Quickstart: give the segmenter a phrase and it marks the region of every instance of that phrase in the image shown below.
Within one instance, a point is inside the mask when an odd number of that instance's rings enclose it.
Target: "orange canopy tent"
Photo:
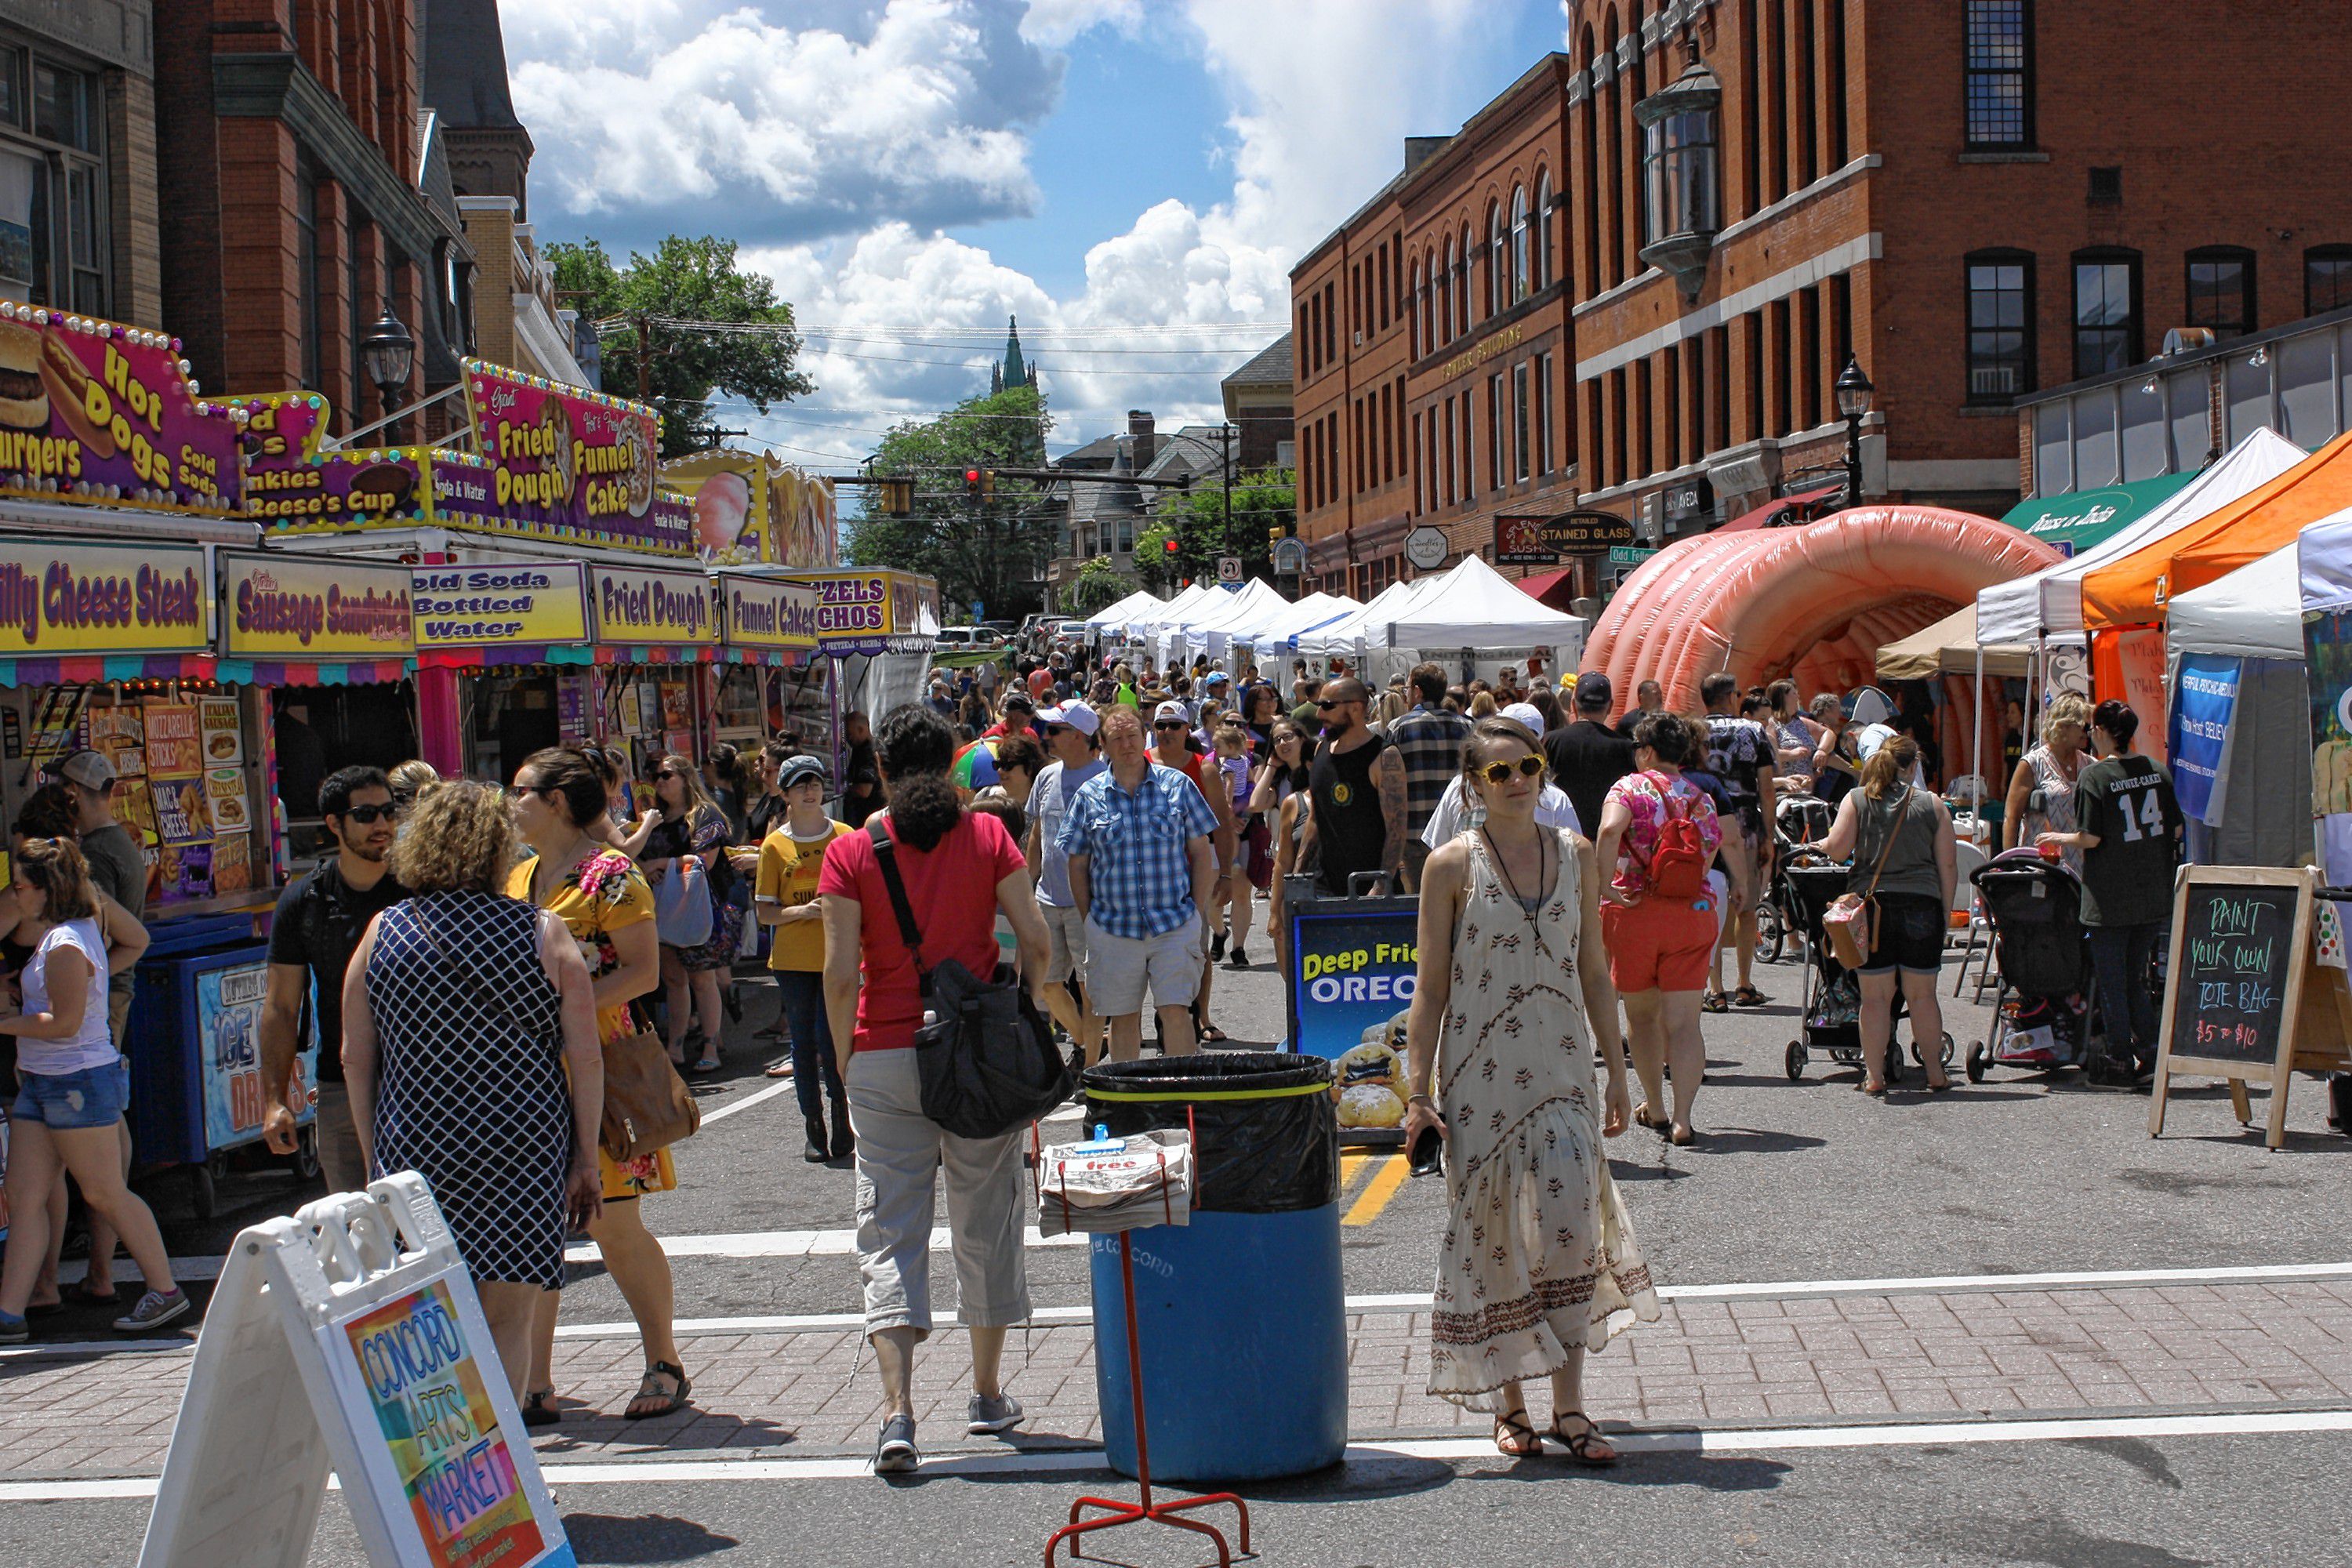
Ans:
[[[2152,625],[2164,619],[2164,606],[2179,595],[2209,584],[2293,542],[2305,525],[2352,505],[2352,432],[2329,442],[2308,459],[2204,517],[2085,575],[2081,585],[2084,626],[2094,633]]]

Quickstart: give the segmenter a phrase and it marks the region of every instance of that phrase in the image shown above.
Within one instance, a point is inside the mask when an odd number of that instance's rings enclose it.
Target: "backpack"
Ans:
[[[1672,792],[1670,782],[1654,772],[1643,774],[1660,796],[1667,815],[1662,822],[1646,868],[1652,890],[1664,897],[1675,900],[1695,899],[1707,890],[1706,873],[1713,858],[1685,803]]]
[[[1759,799],[1759,792],[1758,748],[1753,743],[1746,747],[1744,758],[1733,750],[1744,728],[1762,731],[1752,721],[1717,713],[1707,718],[1706,770],[1723,782],[1727,792],[1737,800],[1746,802]]]

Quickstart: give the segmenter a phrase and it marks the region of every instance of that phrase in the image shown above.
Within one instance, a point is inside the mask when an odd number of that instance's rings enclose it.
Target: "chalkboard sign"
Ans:
[[[2177,879],[2159,1051],[2149,1121],[2150,1136],[2162,1133],[2170,1080],[2178,1075],[2223,1079],[2239,1122],[2252,1123],[2249,1083],[2269,1088],[2265,1144],[2276,1150],[2284,1140],[2287,1091],[2293,1070],[2328,1071],[2352,1067],[2352,998],[2340,941],[2315,942],[2319,908],[2317,872],[2309,868],[2184,866]]]
[[[2189,880],[2180,888],[2176,916],[2179,957],[2168,991],[2169,1037],[2176,1056],[2267,1067],[2277,1058],[2288,999],[2299,978],[2297,939],[2307,901],[2301,887]]]

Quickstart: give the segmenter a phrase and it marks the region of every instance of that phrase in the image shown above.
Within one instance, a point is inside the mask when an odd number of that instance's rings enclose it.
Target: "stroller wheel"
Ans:
[[[1757,908],[1759,929],[1758,956],[1766,963],[1780,963],[1786,945],[1787,934],[1781,911],[1775,902],[1768,899]]]
[[[1948,1068],[1954,1060],[1956,1053],[1955,1040],[1948,1031],[1943,1031],[1940,1037],[1940,1047],[1939,1064]]]
[[[1979,1083],[1983,1080],[1989,1063],[1989,1053],[1983,1041],[1971,1043],[1966,1060],[1966,1072],[1970,1083]]]
[[[1792,1081],[1801,1080],[1808,1059],[1808,1052],[1801,1041],[1793,1039],[1788,1043],[1784,1054],[1784,1065],[1787,1077]]]

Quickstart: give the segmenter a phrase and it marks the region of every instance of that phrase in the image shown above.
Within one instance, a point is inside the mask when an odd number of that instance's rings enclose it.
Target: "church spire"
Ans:
[[[1008,334],[1005,355],[1003,363],[1003,382],[1006,388],[1031,384],[1030,377],[1026,372],[1017,331],[1017,317],[1008,315]]]

